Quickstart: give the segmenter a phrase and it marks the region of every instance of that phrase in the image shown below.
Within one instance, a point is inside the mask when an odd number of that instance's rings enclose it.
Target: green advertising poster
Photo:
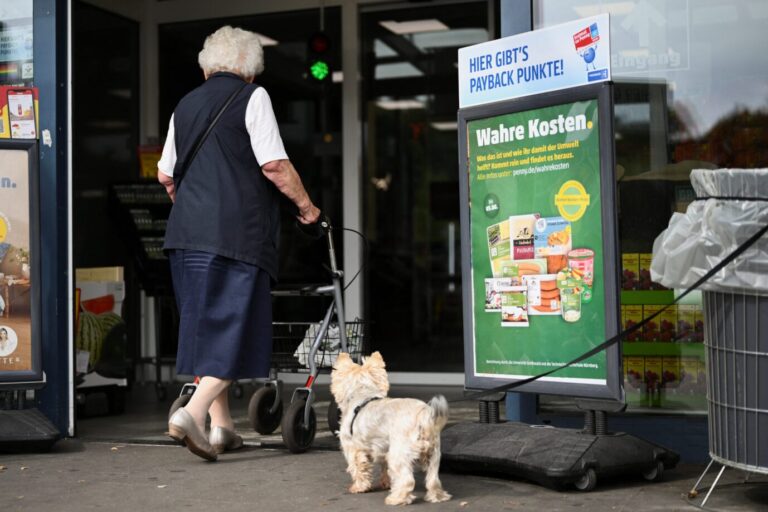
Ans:
[[[467,123],[473,318],[474,371],[478,377],[525,378],[557,367],[577,357],[606,339],[606,299],[603,285],[604,269],[598,102],[592,99],[473,120]],[[557,372],[546,379],[565,383],[606,384],[606,353],[601,353]]]

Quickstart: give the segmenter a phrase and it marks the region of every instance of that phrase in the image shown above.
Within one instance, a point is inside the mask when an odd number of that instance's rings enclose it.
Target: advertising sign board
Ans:
[[[534,376],[570,361],[618,332],[619,321],[618,280],[611,83],[602,83],[459,110],[464,298],[466,387],[483,389]],[[523,387],[518,390],[576,396],[621,399],[621,387],[618,348],[614,348]],[[589,44],[589,32],[578,35],[582,44]]]
[[[0,228],[0,388],[9,383],[34,382],[42,380],[39,328],[39,251],[37,149],[37,141],[0,141]]]
[[[609,18],[606,13],[550,27],[495,40],[460,49],[458,58],[459,78],[459,106],[462,108],[592,83],[611,80],[610,61]]]

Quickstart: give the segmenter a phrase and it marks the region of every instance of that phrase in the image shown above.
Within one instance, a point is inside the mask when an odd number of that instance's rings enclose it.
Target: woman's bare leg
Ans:
[[[234,430],[234,424],[231,415],[228,403],[228,390],[226,387],[214,400],[211,405],[208,412],[211,418],[211,428],[218,426],[230,430]]]
[[[206,419],[209,410],[216,399],[223,393],[226,395],[227,389],[231,382],[230,380],[225,380],[214,377],[203,377],[200,381],[188,404],[184,408],[193,418],[200,430],[204,432]],[[226,409],[228,415],[228,406]]]

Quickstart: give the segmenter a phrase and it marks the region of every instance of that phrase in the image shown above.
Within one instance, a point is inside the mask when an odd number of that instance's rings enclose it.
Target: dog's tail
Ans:
[[[444,396],[440,395],[437,395],[430,400],[428,404],[431,409],[432,414],[437,430],[439,431],[447,424],[449,407],[448,403]]]

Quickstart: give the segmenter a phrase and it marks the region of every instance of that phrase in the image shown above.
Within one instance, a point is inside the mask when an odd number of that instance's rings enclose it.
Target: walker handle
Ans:
[[[308,238],[314,240],[320,239],[328,233],[331,229],[330,220],[321,212],[317,222],[310,224],[304,224],[296,220],[295,224],[299,231]]]

